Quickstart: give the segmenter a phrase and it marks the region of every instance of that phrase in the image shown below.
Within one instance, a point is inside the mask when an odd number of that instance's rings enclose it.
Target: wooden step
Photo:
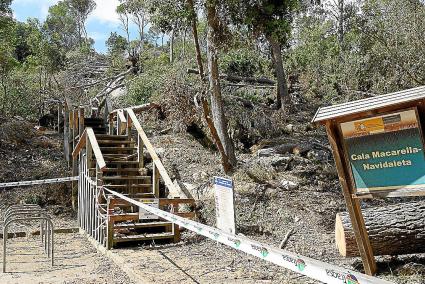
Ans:
[[[125,184],[104,184],[105,187],[112,189],[127,189],[134,188],[132,189],[145,188],[151,188],[152,186],[152,184],[144,183],[142,184],[133,184],[129,185]]]
[[[131,157],[136,156],[136,155],[128,153],[106,153],[108,154],[103,154],[104,159],[106,157],[112,157],[110,158],[117,157],[121,157],[123,158],[131,156]]]
[[[117,135],[103,134],[99,134],[95,137],[99,140],[127,140],[128,138],[128,136],[126,135]]]
[[[114,145],[118,144],[119,145],[124,144],[122,145],[126,144],[128,145],[135,144],[135,142],[134,141],[122,140],[115,140],[111,139],[113,140],[98,140],[98,144],[101,145]]]
[[[103,171],[105,173],[139,173],[140,169],[141,168],[104,168]],[[97,169],[93,168],[91,170],[95,171]]]
[[[170,222],[163,222],[159,221],[160,222],[137,223],[122,223],[114,224],[114,229],[132,229],[130,228],[138,229],[143,228],[162,227],[166,227],[172,225],[172,223]]]
[[[102,153],[117,152],[125,152],[136,151],[137,149],[137,147],[100,147],[100,149]]]
[[[108,166],[109,165],[113,164],[111,165],[131,165],[138,166],[139,164],[139,162],[137,161],[107,161]]]
[[[116,222],[129,221],[136,221],[136,223],[139,219],[139,214],[138,212],[136,213],[124,213],[108,215]]]
[[[101,178],[105,181],[114,180],[114,181],[119,180],[138,180],[151,179],[151,176],[105,176]]]
[[[112,161],[133,161],[137,160],[137,156],[129,154],[114,154],[110,155],[106,154],[107,155],[103,155],[105,162]]]
[[[152,193],[134,193],[130,194],[128,193],[123,193],[121,192],[119,193],[127,197],[134,199],[154,198],[155,198],[155,195]],[[118,204],[114,206],[118,207],[123,206],[127,207],[130,205],[123,203],[115,203]],[[106,194],[106,196],[111,197],[117,197],[111,194]],[[107,186],[104,187],[108,188]],[[134,206],[136,206],[135,204]]]
[[[86,122],[103,122],[104,120],[103,118],[97,117],[87,117],[83,120]]]
[[[126,235],[114,236],[114,243],[130,242],[139,241],[155,240],[160,239],[173,239],[175,235],[171,232],[165,232],[163,233],[142,234],[136,235]]]

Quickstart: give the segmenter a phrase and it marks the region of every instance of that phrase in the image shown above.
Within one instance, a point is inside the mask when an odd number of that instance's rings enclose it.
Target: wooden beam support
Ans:
[[[332,148],[335,162],[344,196],[356,238],[357,244],[362,260],[366,274],[373,275],[377,272],[377,267],[363,217],[360,205],[360,200],[352,198],[353,190],[350,181],[350,177],[349,170],[343,158],[339,153],[343,153],[341,146],[340,136],[336,125],[329,120],[326,125],[326,129],[330,144]]]

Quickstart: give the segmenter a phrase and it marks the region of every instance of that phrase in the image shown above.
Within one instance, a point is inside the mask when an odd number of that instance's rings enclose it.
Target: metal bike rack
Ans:
[[[4,214],[3,219],[3,273],[7,272],[6,271],[6,256],[7,250],[8,228],[11,224],[15,222],[32,221],[40,221],[40,232],[42,244],[44,248],[44,252],[47,253],[48,257],[51,257],[51,261],[52,267],[54,264],[54,232],[53,223],[50,216],[47,213],[47,212],[38,205],[28,204],[22,204],[20,205],[13,205],[7,208]]]

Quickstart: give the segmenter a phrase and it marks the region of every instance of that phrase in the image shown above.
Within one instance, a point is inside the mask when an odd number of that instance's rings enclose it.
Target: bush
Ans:
[[[239,49],[237,50],[231,50],[227,53],[222,56],[220,60],[220,70],[225,73],[237,75],[242,76],[251,77],[257,75],[262,77],[268,74],[270,68],[270,64],[268,60],[258,55],[255,51],[247,49]]]

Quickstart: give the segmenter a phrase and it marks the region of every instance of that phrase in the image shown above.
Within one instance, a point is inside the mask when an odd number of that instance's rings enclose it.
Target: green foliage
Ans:
[[[144,2],[148,11],[149,11],[151,23],[156,27],[163,33],[179,30],[185,26],[187,26],[191,15],[186,6],[186,1],[164,0],[149,0]]]
[[[128,43],[126,39],[123,36],[119,35],[115,32],[111,32],[110,36],[109,37],[106,42],[106,45],[108,49],[108,53],[111,55],[116,54],[121,54],[125,51],[126,51],[128,47]]]
[[[42,206],[44,204],[44,200],[43,199],[40,195],[36,194],[32,194],[27,196],[26,196],[24,200],[25,204],[34,204]]]
[[[254,33],[264,35],[265,37],[281,43],[286,44],[290,38],[291,26],[294,14],[299,5],[299,0],[256,0],[248,1],[230,0],[225,4],[234,23],[248,26]]]
[[[232,74],[242,76],[252,77],[256,75],[262,76],[266,73],[268,73],[268,68],[270,67],[269,60],[262,57],[257,53],[251,49],[245,48],[241,48],[239,49],[234,49],[229,51],[222,56],[220,60],[220,70],[227,74]]]

